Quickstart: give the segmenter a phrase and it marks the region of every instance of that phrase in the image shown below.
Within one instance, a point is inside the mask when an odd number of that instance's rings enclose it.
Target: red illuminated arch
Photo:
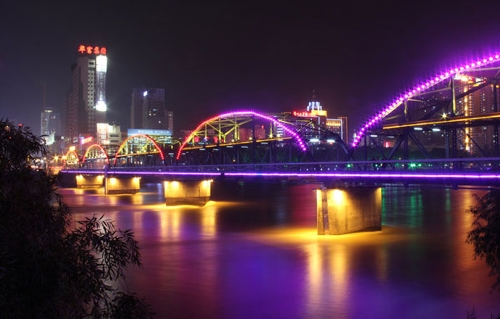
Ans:
[[[183,149],[187,144],[191,142],[198,132],[206,125],[212,122],[214,122],[220,119],[227,119],[232,117],[239,116],[255,117],[269,121],[276,125],[281,127],[296,140],[296,142],[300,148],[304,151],[308,150],[307,149],[306,145],[299,135],[291,128],[286,124],[281,122],[274,118],[261,113],[258,113],[254,111],[235,111],[233,112],[225,113],[215,116],[204,121],[196,127],[190,135],[183,142],[178,150],[176,155],[176,159],[179,159],[181,155]]]
[[[148,135],[144,134],[136,134],[129,137],[123,141],[116,153],[114,159],[113,165],[115,165],[119,157],[130,156],[130,153],[128,153],[128,150],[125,150],[126,146],[134,139],[145,139],[146,143],[142,145],[144,151],[142,154],[150,153],[149,154],[155,153],[153,154],[159,154],[161,159],[164,160],[164,156],[163,151],[156,141]],[[148,151],[148,149],[151,144],[153,146],[153,150]],[[142,153],[137,153],[140,154]]]
[[[85,161],[90,153],[91,152],[94,150],[96,150],[100,151],[100,153],[104,155],[101,159],[105,159],[107,165],[108,163],[109,165],[109,158],[106,152],[101,145],[97,144],[93,144],[88,148],[87,149],[82,159],[82,164],[86,162]]]

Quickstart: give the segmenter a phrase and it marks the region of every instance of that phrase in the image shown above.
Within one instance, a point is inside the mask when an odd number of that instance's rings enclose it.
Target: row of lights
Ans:
[[[500,55],[496,53],[496,55],[462,66],[447,71],[403,94],[370,120],[362,126],[362,127],[358,132],[352,144],[352,147],[356,147],[360,143],[361,139],[369,128],[393,111],[405,101],[411,98],[416,94],[421,92],[443,81],[453,75],[458,73],[476,68],[500,60]]]

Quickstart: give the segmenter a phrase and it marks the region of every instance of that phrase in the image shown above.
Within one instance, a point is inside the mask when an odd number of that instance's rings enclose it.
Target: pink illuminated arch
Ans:
[[[83,158],[82,159],[82,164],[86,162],[85,161],[90,152],[94,149],[100,150],[100,153],[104,155],[102,158],[105,159],[107,165],[108,163],[109,165],[109,158],[106,152],[101,145],[97,144],[94,144],[88,147],[86,151]]]
[[[116,165],[116,162],[119,156],[123,149],[127,144],[130,140],[138,138],[145,138],[151,143],[152,143],[159,154],[161,159],[164,160],[164,156],[163,152],[161,148],[155,140],[148,135],[144,134],[138,134],[130,136],[123,141],[116,153],[114,159],[113,165]]]
[[[405,92],[402,93],[386,106],[366,122],[358,131],[352,143],[352,147],[358,146],[362,138],[370,128],[371,128],[377,123],[395,110],[406,101],[418,94],[438,84],[463,71],[469,71],[500,61],[500,54],[494,54],[454,68],[449,69],[435,76]]]
[[[233,112],[225,113],[215,116],[204,121],[196,127],[190,135],[184,141],[181,145],[177,152],[176,159],[180,158],[183,148],[191,141],[199,130],[206,124],[216,120],[230,117],[235,116],[254,116],[268,121],[282,128],[294,138],[299,146],[303,151],[307,151],[307,146],[298,134],[292,129],[287,125],[269,116],[253,111],[235,111]]]

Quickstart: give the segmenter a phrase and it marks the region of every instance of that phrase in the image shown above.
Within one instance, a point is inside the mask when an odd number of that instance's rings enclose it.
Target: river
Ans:
[[[152,306],[157,318],[298,318],[467,318],[467,312],[474,308],[478,319],[500,314],[500,292],[489,293],[493,281],[483,260],[474,260],[472,246],[464,242],[472,221],[472,215],[466,211],[475,201],[472,194],[482,195],[486,191],[474,189],[448,189],[440,187],[403,188],[387,187],[382,190],[382,231],[333,236],[317,236],[316,231],[316,212],[315,185],[233,185],[214,194],[215,199],[203,207],[187,206],[165,207],[162,184],[145,184],[137,195],[104,195],[101,190],[60,189],[66,203],[72,207],[74,221],[103,214],[120,229],[132,229],[140,245],[143,267],[130,269],[127,276],[128,288],[147,300]]]

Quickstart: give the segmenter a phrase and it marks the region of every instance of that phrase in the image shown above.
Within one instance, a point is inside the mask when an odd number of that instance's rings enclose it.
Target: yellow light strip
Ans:
[[[491,113],[493,114],[475,116],[471,117],[458,117],[436,121],[437,120],[427,121],[420,121],[402,124],[392,124],[383,126],[383,130],[396,129],[414,127],[424,126],[437,125],[445,125],[451,123],[467,122],[483,120],[494,119],[500,119],[500,113]]]

